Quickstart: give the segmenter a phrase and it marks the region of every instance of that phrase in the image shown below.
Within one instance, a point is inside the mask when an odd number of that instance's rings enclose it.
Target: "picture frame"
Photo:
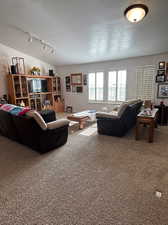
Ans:
[[[160,63],[159,61],[159,70],[161,70],[165,69],[166,64],[165,61],[161,61]]]
[[[166,63],[166,70],[165,81],[168,81],[168,63]]]
[[[71,74],[71,85],[82,85],[82,73],[77,73],[75,74]]]
[[[162,84],[159,84],[158,87],[157,97],[160,98],[168,98],[168,84],[164,84],[166,83]]]
[[[25,72],[25,67],[24,58],[20,57],[12,57],[12,65],[15,66],[16,72],[16,74],[23,74],[24,76]]]
[[[83,93],[83,86],[77,86],[76,88],[76,92],[79,93]]]
[[[156,78],[156,83],[163,82],[161,83],[165,82],[165,75],[157,75]]]
[[[86,86],[88,82],[88,78],[87,74],[84,74],[83,77],[83,85],[85,85]]]
[[[71,92],[71,77],[70,76],[66,76],[65,79],[66,92]]]
[[[164,75],[165,77],[165,70],[158,70],[157,73],[157,75],[161,75],[159,76]]]
[[[77,92],[76,87],[77,86],[72,86],[72,92],[75,93]]]

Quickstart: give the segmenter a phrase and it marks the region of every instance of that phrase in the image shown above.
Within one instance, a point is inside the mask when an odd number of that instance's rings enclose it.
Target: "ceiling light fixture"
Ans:
[[[43,44],[43,49],[44,51],[47,50],[47,45],[45,44]]]
[[[30,33],[22,31],[27,34],[28,34],[28,42],[32,43],[33,41],[33,40],[41,43],[42,47],[42,50],[45,51],[49,49],[51,49],[51,53],[54,54],[55,54],[55,48],[47,42],[43,41],[45,40],[40,39],[36,36],[30,35]]]
[[[135,4],[130,6],[125,10],[124,15],[128,20],[129,21],[133,23],[137,23],[141,21],[147,14],[149,10],[147,6],[143,4]]]

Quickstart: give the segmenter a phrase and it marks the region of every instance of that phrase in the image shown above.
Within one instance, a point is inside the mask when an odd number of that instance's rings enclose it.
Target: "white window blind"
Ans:
[[[89,89],[89,100],[92,101],[103,101],[104,99],[104,73],[102,72],[99,72],[95,73],[90,73],[88,74],[89,86],[88,91]]]
[[[141,99],[144,100],[153,100],[154,98],[154,83],[155,71],[155,67],[151,65],[151,66],[138,67],[136,70],[136,76],[137,80],[136,89],[136,97]]]
[[[125,101],[126,97],[126,88],[127,72],[126,70],[120,70],[118,71],[110,71],[108,74],[108,101]]]

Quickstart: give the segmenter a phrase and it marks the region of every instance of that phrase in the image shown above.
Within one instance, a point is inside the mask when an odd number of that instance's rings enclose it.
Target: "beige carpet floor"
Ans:
[[[133,131],[123,138],[110,137],[97,135],[96,133],[88,132],[89,136],[83,135],[79,135],[80,132],[76,132],[70,135],[67,144],[56,150],[44,155],[40,155],[26,147],[0,136],[0,225],[107,225],[168,225],[168,126],[156,129],[155,142],[152,144],[147,143],[145,137],[138,142],[134,140],[134,135]],[[162,192],[162,197],[158,198],[154,195],[157,190]]]

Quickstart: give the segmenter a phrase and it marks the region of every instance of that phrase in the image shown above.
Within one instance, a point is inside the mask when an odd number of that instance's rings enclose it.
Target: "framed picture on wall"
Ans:
[[[88,81],[88,79],[87,81],[88,77],[87,74],[84,74],[83,77],[83,84],[86,85],[87,85]]]
[[[168,81],[168,63],[166,63],[166,68],[165,81]]]
[[[161,61],[160,63],[159,61],[159,70],[164,70],[166,65],[165,61]]]
[[[72,86],[72,92],[75,93],[77,92],[76,87],[77,86]]]
[[[159,84],[158,86],[158,90],[157,97],[160,98],[168,98],[168,84]]]
[[[71,85],[82,85],[82,73],[78,73],[76,74],[71,74]]]
[[[161,82],[165,82],[165,75],[157,75],[156,77],[156,81],[157,83]]]
[[[157,75],[165,75],[165,70],[158,70]]]
[[[83,91],[83,87],[81,86],[77,86],[76,90],[78,94],[79,93],[82,93]]]
[[[66,76],[65,78],[66,92],[71,92],[71,80],[70,76]]]

